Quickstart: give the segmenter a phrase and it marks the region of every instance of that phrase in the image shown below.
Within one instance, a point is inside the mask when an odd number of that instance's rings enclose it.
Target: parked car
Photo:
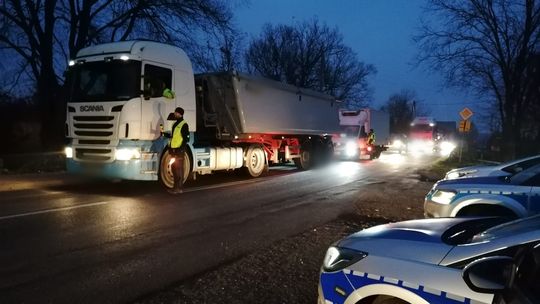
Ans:
[[[516,265],[521,265],[523,254],[540,244],[540,215],[508,222],[503,217],[481,217],[426,219],[394,223],[372,227],[351,235],[339,241],[328,249],[321,269],[319,289],[319,304],[328,303],[357,303],[388,304],[411,303],[417,304],[440,303],[493,303],[498,285],[486,285],[478,278],[489,277],[489,273],[483,274],[484,269],[478,266],[488,262],[472,262],[484,258],[506,257],[515,261]],[[517,274],[523,276],[518,280],[524,290],[538,293],[534,288],[538,283],[539,272],[532,272],[537,267],[530,270],[519,270]],[[498,282],[499,277],[492,277],[493,282]],[[500,273],[498,269],[493,269],[494,274]]]
[[[535,165],[540,164],[540,155],[538,155],[529,157],[508,162],[501,164],[495,165],[473,166],[454,169],[447,172],[444,179],[453,179],[465,177],[499,176],[509,176],[518,173]]]
[[[442,217],[494,215],[513,217],[523,217],[534,214],[540,213],[540,165],[536,165],[511,176],[493,176],[444,180],[438,181],[425,197],[424,210],[425,217]]]
[[[467,285],[473,290],[478,292],[496,294],[493,304],[529,304],[540,303],[540,290],[539,286],[540,278],[540,245],[536,244],[535,246],[527,246],[521,249],[521,253],[515,255],[515,257],[501,256],[496,256],[486,257],[473,261],[464,268],[463,277]]]

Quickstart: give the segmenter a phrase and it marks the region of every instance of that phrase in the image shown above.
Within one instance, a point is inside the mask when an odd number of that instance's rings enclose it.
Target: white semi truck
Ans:
[[[382,151],[386,150],[388,146],[390,134],[389,133],[389,127],[390,121],[388,113],[367,108],[358,110],[339,110],[339,117],[341,130],[340,135],[334,138],[335,144],[335,153],[338,157],[348,159],[369,159],[378,158]],[[375,144],[371,145],[367,143],[367,137],[370,129],[373,129],[376,136]]]
[[[67,108],[66,135],[70,142],[66,149],[67,172],[88,173],[103,177],[136,180],[159,180],[167,187],[172,187],[173,179],[170,167],[171,157],[167,151],[168,138],[161,136],[161,125],[165,131],[170,130],[173,122],[166,119],[177,106],[185,110],[184,117],[190,128],[190,139],[186,153],[184,179],[221,170],[243,169],[254,178],[264,173],[270,163],[293,161],[300,169],[308,169],[317,163],[330,159],[333,153],[332,135],[339,132],[338,102],[331,96],[265,79],[234,73],[219,73],[194,75],[189,58],[180,48],[150,41],[125,41],[91,46],[81,50],[69,64],[68,77],[71,88]],[[163,96],[164,89],[172,90],[175,96],[171,99]]]

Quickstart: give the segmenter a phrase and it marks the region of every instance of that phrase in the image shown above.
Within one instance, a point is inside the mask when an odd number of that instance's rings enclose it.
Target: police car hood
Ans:
[[[479,166],[472,166],[454,169],[449,171],[446,175],[446,178],[451,178],[452,175],[452,174],[457,175],[458,178],[475,177],[483,176],[498,175],[508,175],[510,174],[500,170],[502,167],[493,165],[489,166],[483,166],[477,165]],[[453,179],[457,177],[452,177]]]
[[[440,187],[458,185],[463,185],[480,184],[499,185],[508,184],[508,183],[503,176],[484,176],[480,177],[467,177],[458,179],[442,180],[436,183],[435,187]]]
[[[444,243],[441,237],[447,230],[461,223],[471,220],[470,218],[438,218],[436,219],[430,219],[416,220],[393,223],[372,227],[351,235],[339,242],[336,246],[366,252],[370,255],[393,257],[401,259],[418,261],[437,265],[454,246]]]

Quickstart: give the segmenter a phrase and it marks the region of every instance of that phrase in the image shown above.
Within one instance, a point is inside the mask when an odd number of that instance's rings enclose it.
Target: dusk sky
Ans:
[[[248,5],[238,7],[235,14],[238,27],[247,34],[247,42],[252,36],[257,36],[265,23],[281,24],[292,24],[316,17],[331,27],[337,27],[343,35],[346,43],[357,53],[360,60],[374,65],[379,72],[369,81],[374,91],[372,105],[377,108],[387,100],[390,95],[405,89],[412,89],[416,91],[419,99],[431,109],[431,115],[440,120],[459,120],[459,112],[464,106],[468,106],[475,112],[479,113],[479,105],[472,94],[467,94],[466,90],[447,88],[441,75],[429,71],[427,66],[416,67],[414,64],[417,48],[411,37],[416,34],[425,0],[348,0],[344,1],[316,0],[252,0]]]

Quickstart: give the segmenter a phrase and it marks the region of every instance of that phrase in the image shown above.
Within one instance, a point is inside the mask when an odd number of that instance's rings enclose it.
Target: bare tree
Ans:
[[[0,48],[17,55],[12,62],[20,65],[19,73],[29,72],[31,79],[35,81],[36,93],[44,120],[51,122],[44,125],[44,139],[59,141],[62,135],[64,105],[62,101],[62,73],[69,58],[73,58],[80,49],[93,43],[125,40],[140,37],[179,45],[185,48],[188,53],[201,50],[201,38],[208,34],[214,33],[217,29],[224,33],[231,31],[231,21],[232,14],[227,1],[221,0],[186,0],[182,1],[166,0],[28,0],[2,0],[0,7]]]
[[[423,116],[428,115],[429,111],[424,106],[422,102],[418,100],[417,93],[413,90],[404,89],[400,93],[392,94],[380,110],[386,111],[390,117],[390,132],[394,134],[408,134],[409,127],[415,116]]]
[[[265,25],[260,36],[252,40],[246,52],[245,58],[248,71],[257,74],[276,80],[299,86],[321,91],[334,96],[351,106],[358,106],[366,104],[371,92],[367,81],[368,76],[375,73],[375,68],[358,60],[357,56],[351,48],[345,45],[343,38],[337,29],[331,29],[326,25],[314,20],[309,22],[300,23],[293,26],[285,25]]]
[[[532,83],[535,79],[527,72],[539,51],[540,33],[540,2],[535,0],[458,0],[454,1],[430,0],[425,14],[430,16],[430,20],[424,20],[420,34],[415,38],[421,49],[420,60],[428,62],[437,70],[444,72],[450,84],[474,88],[482,97],[490,96],[496,106],[501,123],[504,142],[503,149],[507,158],[513,158],[519,151],[526,114],[539,99],[530,98],[530,91],[536,89]]]

